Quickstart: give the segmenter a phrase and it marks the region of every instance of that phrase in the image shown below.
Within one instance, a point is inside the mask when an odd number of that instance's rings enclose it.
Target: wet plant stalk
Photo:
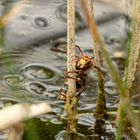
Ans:
[[[98,96],[96,104],[96,111],[95,115],[99,118],[99,117],[103,117],[106,116],[106,105],[105,98],[104,83],[104,76],[101,70],[100,71],[100,57],[99,53],[98,46],[96,38],[92,38],[93,44],[93,48],[94,60],[97,65],[99,68],[97,71],[98,81]],[[93,0],[88,0],[88,3],[89,15],[91,19],[94,19],[94,13],[93,4]],[[93,35],[92,24],[90,21],[90,30],[92,33]]]
[[[126,113],[124,111],[122,104],[121,99],[120,99],[117,112],[116,117],[116,121],[117,131],[116,140],[122,140],[122,137],[125,127],[124,123],[125,125]]]
[[[135,79],[135,74],[138,63],[138,61],[140,53],[140,40],[139,42],[140,34],[140,10],[139,12],[140,5],[140,1],[138,0],[135,1],[133,1],[133,16],[132,27],[133,29],[131,42],[129,48],[130,46],[129,51],[128,65],[127,68],[125,72],[124,85],[125,83],[128,88],[129,96],[130,97],[132,96],[131,89],[132,91],[133,82]],[[125,121],[125,119],[123,119],[127,116],[125,115],[120,115],[125,113],[124,112],[122,108],[121,109],[121,105],[122,103],[120,99],[119,106],[117,114],[117,125],[120,126],[120,124],[123,128]],[[118,137],[121,136],[123,132],[123,130],[122,128],[118,127],[118,136],[117,134],[118,138],[116,139],[119,140],[122,138]],[[121,129],[122,131],[120,131]]]
[[[102,119],[107,116],[106,107],[105,92],[105,90],[104,83],[105,85],[104,81],[104,77],[103,73],[99,70],[97,71],[98,79],[98,96],[96,104],[96,109],[95,116],[98,118]]]
[[[132,38],[129,51],[128,65],[125,74],[126,72],[125,77],[125,83],[126,83],[129,90],[131,90],[133,82],[135,79],[135,74],[138,63],[138,61],[140,54],[140,39],[139,41],[140,35],[140,9],[139,11],[140,7],[140,2],[139,0],[135,0],[133,6],[134,4],[133,17],[133,26],[132,24],[133,28]]]
[[[99,54],[97,41],[93,38],[92,37],[93,43],[93,49],[94,59],[97,65],[100,67],[100,58]],[[88,0],[88,5],[89,5],[88,9],[89,9],[90,18],[94,19],[94,13],[93,0]],[[92,28],[92,24],[90,24],[90,30],[92,33],[91,26]]]
[[[75,49],[75,0],[67,0],[67,71],[75,71],[76,69]],[[67,98],[65,108],[67,113],[68,119],[68,132],[72,134],[76,134],[77,132],[77,115],[78,117],[77,110],[77,106],[78,100],[76,96],[76,80],[74,79],[68,78],[68,87]],[[75,73],[68,73],[68,76],[71,77],[75,77]]]

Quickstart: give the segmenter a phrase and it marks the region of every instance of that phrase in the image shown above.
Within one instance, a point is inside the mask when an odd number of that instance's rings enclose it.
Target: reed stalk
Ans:
[[[133,82],[135,79],[135,74],[138,63],[140,52],[140,40],[139,42],[140,34],[140,12],[139,10],[140,6],[140,2],[137,0],[135,1],[133,1],[133,14],[132,29],[133,33],[132,31],[132,37],[131,42],[129,48],[129,52],[128,65],[125,72],[124,83],[128,89],[129,95],[130,98],[132,96],[131,89],[132,91]],[[117,114],[117,119],[116,117],[118,128],[118,136],[117,140],[121,140],[120,136],[121,136],[123,132],[122,132],[123,130],[124,129],[120,128],[120,124],[122,124],[122,127],[124,127],[125,119],[124,119],[126,115],[120,115],[125,113],[124,112],[122,108],[121,107],[122,102],[120,99],[119,106]],[[121,129],[122,131],[120,131]]]
[[[129,52],[128,65],[125,74],[126,72],[125,77],[125,81],[129,90],[131,90],[133,83],[133,82],[135,79],[135,74],[138,63],[138,61],[140,53],[140,39],[139,41],[140,35],[140,10],[139,12],[140,5],[140,1],[138,0],[136,0],[133,5],[134,5],[133,10],[134,8],[133,13],[133,27],[132,38],[129,50]]]
[[[76,70],[76,66],[75,49],[75,0],[67,0],[67,71],[74,71]],[[67,113],[68,119],[68,132],[71,134],[76,134],[77,132],[77,123],[78,117],[77,108],[78,100],[76,96],[76,80],[74,79],[68,78],[68,85],[67,98],[65,108]],[[68,73],[68,76],[71,77],[76,77],[76,73],[72,72],[74,73]]]
[[[100,69],[100,60],[99,49],[98,44],[96,38],[92,38],[93,46],[93,50],[94,60],[96,64],[99,68],[98,70],[97,68],[98,84],[98,96],[96,104],[96,110],[95,114],[97,118],[101,117],[101,118],[106,116],[106,105],[105,98],[104,83],[104,76],[101,70]],[[89,0],[88,3],[89,15],[91,19],[94,19],[94,11],[93,4],[93,0]],[[93,35],[92,24],[92,23],[90,23],[89,27],[90,29],[90,31]]]

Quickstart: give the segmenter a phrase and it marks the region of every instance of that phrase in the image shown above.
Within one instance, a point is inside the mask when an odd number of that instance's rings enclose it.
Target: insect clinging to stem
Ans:
[[[67,83],[67,78],[74,79],[76,80],[76,90],[77,88],[75,96],[79,99],[79,98],[81,94],[84,90],[86,87],[86,79],[87,75],[86,74],[80,75],[82,74],[77,74],[76,78],[70,77],[67,76],[66,81],[64,83],[63,88],[60,89],[60,99],[64,101],[66,101],[67,97],[68,84]]]
[[[97,69],[99,69],[99,68],[95,62],[94,63],[93,57],[87,56],[89,55],[84,54],[80,47],[77,45],[76,44],[76,48],[80,51],[80,54],[76,55],[76,69],[77,73],[79,71],[84,71],[84,72],[91,68],[92,68],[92,66]],[[60,45],[66,45],[66,42],[64,41],[58,40],[54,42],[53,43],[53,47],[49,50],[57,52],[64,53],[66,54],[67,52],[57,47]]]
[[[80,54],[78,55],[76,55],[76,70],[74,71],[68,71],[64,72],[66,73],[66,79],[64,83],[63,88],[60,89],[60,96],[61,100],[66,101],[67,97],[68,84],[67,83],[67,78],[75,79],[76,81],[76,86],[77,90],[75,95],[79,98],[81,94],[84,90],[86,88],[87,78],[87,74],[88,76],[87,72],[91,67],[92,69],[92,66],[97,69],[99,70],[99,68],[93,60],[93,57],[87,56],[89,55],[84,54],[80,47],[77,44],[76,47],[80,52]],[[67,52],[57,47],[61,44],[62,45],[66,45],[66,43],[67,42],[63,41],[58,40],[58,41],[53,42],[53,48],[52,46],[51,51],[53,51],[63,53],[67,53]],[[73,77],[68,76],[68,73],[76,73],[76,77],[75,78]]]

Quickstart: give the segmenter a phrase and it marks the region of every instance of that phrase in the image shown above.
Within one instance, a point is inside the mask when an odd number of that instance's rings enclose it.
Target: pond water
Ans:
[[[3,52],[0,56],[0,94],[1,108],[7,103],[11,102],[14,103],[28,102],[33,103],[42,102],[47,102],[52,106],[53,110],[51,113],[40,116],[38,120],[33,120],[43,127],[45,131],[46,135],[39,139],[53,139],[62,140],[63,132],[66,126],[66,113],[64,110],[64,102],[59,97],[59,91],[62,87],[65,80],[64,70],[66,70],[66,55],[58,52],[51,51],[50,48],[54,47],[54,42],[57,41],[62,40],[66,41],[66,0],[34,0],[29,3],[25,4],[25,8],[13,17],[5,29],[5,47]],[[95,18],[102,38],[116,68],[120,73],[123,76],[126,54],[126,43],[130,32],[129,29],[129,23],[128,18],[123,15],[119,10],[95,0]],[[89,136],[87,139],[93,139],[90,136],[93,131],[93,126],[95,122],[95,119],[92,114],[95,109],[97,96],[97,76],[94,70],[89,71],[89,81],[85,91],[82,94],[79,101],[78,109],[80,118],[78,122],[82,133]],[[92,56],[92,39],[88,30],[83,13],[78,2],[76,4],[76,44],[80,46],[84,53]],[[119,95],[115,89],[115,83],[106,77],[105,89],[106,93],[107,106],[108,110],[116,110],[117,104],[119,99]],[[4,1],[4,0],[0,2],[0,6],[1,16],[5,9],[7,9],[13,5],[17,4],[18,0],[10,0]],[[108,121],[107,124],[108,133],[111,131],[115,131]],[[56,46],[66,50],[66,44],[60,43]],[[102,67],[106,73],[108,73],[104,63]],[[50,129],[55,127],[56,129],[51,134]],[[109,139],[104,136],[101,136],[102,139]],[[111,134],[110,139],[115,139]],[[5,135],[1,135],[2,140]],[[134,106],[138,106],[135,102]]]

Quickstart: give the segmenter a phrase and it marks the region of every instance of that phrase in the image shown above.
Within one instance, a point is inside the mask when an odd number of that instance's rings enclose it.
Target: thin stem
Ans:
[[[135,76],[136,68],[138,64],[138,61],[140,53],[139,54],[140,50],[140,39],[139,41],[140,35],[140,14],[139,7],[140,9],[140,4],[139,0],[137,0],[134,6],[134,17],[133,15],[134,20],[134,24],[132,36],[132,40],[130,46],[130,52],[129,56],[128,65],[126,72],[125,80],[127,84],[129,91],[132,87],[133,81],[135,80]]]
[[[76,69],[75,49],[75,0],[67,0],[67,71],[75,71]],[[68,117],[68,132],[72,134],[76,134],[77,132],[77,106],[78,100],[76,96],[76,80],[74,79],[68,78],[68,88],[66,104],[66,109]],[[68,73],[68,76],[71,77],[75,77],[75,73]]]
[[[106,116],[106,103],[105,98],[104,83],[104,76],[102,72],[102,70],[101,72],[99,68],[97,71],[98,81],[98,96],[96,104],[96,113],[95,113],[98,118],[100,117],[98,116],[102,117]],[[94,39],[92,36],[93,48],[94,60],[98,67],[100,68],[100,59],[98,43],[95,37]],[[89,14],[90,18],[94,20],[94,11],[93,4],[93,0],[88,0],[88,4]],[[91,34],[95,34],[94,33],[92,29],[92,23],[91,21],[89,25]]]
[[[98,47],[97,40],[96,41],[93,37],[92,39],[93,45],[93,50],[94,58],[96,59],[94,59],[97,65],[100,67],[100,59]],[[89,7],[88,5],[89,12],[89,16],[92,18],[90,19],[94,19],[94,13],[93,0],[88,0],[88,3]],[[93,30],[91,30],[92,26],[91,22],[90,24],[90,30],[92,33],[93,35]]]

